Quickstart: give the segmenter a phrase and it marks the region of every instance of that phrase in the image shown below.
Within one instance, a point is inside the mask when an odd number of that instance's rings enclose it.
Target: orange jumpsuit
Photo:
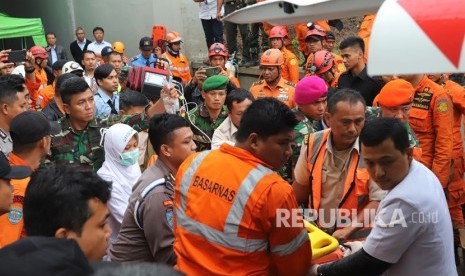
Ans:
[[[13,203],[10,212],[0,217],[0,249],[18,240],[26,235],[23,228],[24,224],[23,215],[23,205],[25,192],[28,184],[30,180],[30,177],[22,179],[12,179],[10,182],[14,189],[13,192]],[[12,151],[9,158],[11,166],[26,166],[30,168],[30,165],[25,161],[19,157]]]
[[[285,79],[295,84],[299,81],[299,69],[297,57],[290,51],[283,47],[282,51],[284,59],[284,63],[281,67],[281,76]]]
[[[266,81],[263,80],[253,83],[250,89],[250,91],[253,95],[255,99],[267,97],[272,97],[278,99],[289,107],[292,108],[297,107],[294,100],[295,88],[295,84],[291,82],[287,81],[281,77],[277,85],[273,87],[269,86]]]
[[[450,98],[442,87],[431,80],[425,75],[415,89],[415,94],[409,118],[410,126],[417,136],[422,150],[422,158],[421,162],[435,173],[444,188],[446,188],[449,182],[451,169],[451,159],[453,142],[451,138],[453,137],[453,106]]]
[[[47,86],[47,77],[46,73],[44,69],[38,70],[36,69],[34,73],[35,73],[35,78],[36,78],[35,82],[31,81],[26,77],[25,82],[30,94],[31,103],[32,107],[35,107],[38,99],[39,91]]]
[[[371,32],[376,16],[376,14],[368,14],[370,15],[366,15],[361,23],[360,28],[358,35],[359,37],[363,39],[365,44],[365,48],[364,57],[365,63],[367,63],[369,46],[369,42],[371,34]]]
[[[42,89],[37,92],[40,94],[38,95],[42,97],[41,104],[41,108],[45,108],[50,101],[54,98],[55,94],[55,87],[56,81],[55,81],[50,85],[49,85]]]
[[[181,53],[176,57],[172,55],[168,52],[166,52],[161,56],[164,58],[168,60],[169,62],[169,69],[171,72],[173,77],[176,77],[181,79],[183,83],[183,85],[187,84],[192,78],[190,71],[189,63],[187,57]]]
[[[465,183],[463,176],[465,171],[464,167],[463,142],[461,131],[461,125],[462,115],[465,115],[465,89],[454,81],[446,80],[443,86],[452,99],[453,105],[453,115],[454,119],[453,128],[453,148],[452,152],[453,168],[453,178],[447,187],[448,195],[448,203],[451,216],[454,224],[454,228],[464,228],[464,222],[461,205],[465,203]]]
[[[296,37],[299,43],[299,51],[303,53],[307,57],[310,53],[307,47],[305,40],[307,31],[308,31],[307,23],[301,23],[299,24],[295,24],[294,27]],[[317,25],[321,26],[325,31],[331,31],[331,28],[326,20],[322,20],[320,21],[315,21],[314,24]]]
[[[292,215],[284,219],[284,223],[277,217],[283,217],[278,214],[277,210],[289,211],[298,207],[291,186],[259,159],[246,150],[223,143],[219,150],[207,151],[192,155],[185,160],[177,172],[175,187],[174,205],[176,210],[174,224],[175,236],[174,249],[177,256],[177,265],[180,270],[189,275],[306,275],[311,263],[311,251],[308,234],[301,224],[301,219],[296,219],[296,224],[292,225]]]

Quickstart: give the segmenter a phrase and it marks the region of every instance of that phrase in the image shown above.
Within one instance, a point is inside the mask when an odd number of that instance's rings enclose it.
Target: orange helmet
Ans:
[[[308,30],[305,36],[305,40],[306,40],[311,36],[316,36],[315,38],[320,39],[318,40],[323,40],[326,35],[326,33],[322,27],[318,25],[312,24],[308,27]]]
[[[285,38],[289,36],[287,31],[286,26],[275,26],[270,30],[269,39],[274,38]]]
[[[29,49],[30,53],[36,58],[46,59],[48,56],[48,54],[45,48],[41,46],[34,46]]]
[[[120,41],[115,41],[112,46],[114,51],[118,53],[123,54],[125,50],[125,48],[124,44]]]
[[[284,59],[283,55],[281,51],[277,49],[267,49],[262,55],[260,61],[260,65],[265,66],[280,66],[284,63]]]
[[[208,56],[209,58],[213,56],[222,56],[226,58],[227,60],[228,56],[228,51],[224,45],[216,42],[210,46]]]
[[[166,37],[166,41],[170,42],[168,43],[182,42],[182,39],[179,33],[175,31],[170,31],[172,32],[167,33]]]
[[[314,53],[312,64],[310,68],[309,69],[311,73],[318,75],[325,73],[333,67],[333,63],[334,57],[331,53],[325,50],[321,50]]]

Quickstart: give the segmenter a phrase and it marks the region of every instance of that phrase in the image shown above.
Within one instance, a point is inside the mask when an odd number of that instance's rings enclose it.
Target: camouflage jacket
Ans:
[[[101,129],[109,127],[117,123],[124,123],[132,126],[137,131],[141,131],[148,128],[148,121],[143,113],[136,115],[128,115],[124,116],[116,115],[112,115],[105,117],[96,116],[94,120],[90,121],[85,129],[81,131],[77,131],[73,130],[67,117],[61,118],[58,122],[61,128],[61,132],[59,134],[52,136],[51,153],[47,158],[46,163],[50,162],[54,162],[58,164],[68,164],[79,165],[97,171],[103,164],[105,155],[101,140],[102,136]]]
[[[211,120],[209,113],[207,109],[204,105],[200,105],[199,107],[190,111],[188,116],[190,120],[192,130],[194,135],[193,138],[197,146],[197,151],[210,150],[211,148],[211,140],[213,136],[215,129],[226,119],[228,115],[227,111],[226,106],[223,106],[222,110],[217,119],[214,121]],[[198,128],[204,133],[202,133],[196,128]],[[204,136],[207,134],[208,138]]]
[[[281,177],[290,183],[292,183],[292,176],[293,170],[300,154],[300,150],[305,136],[318,131],[323,130],[323,124],[319,121],[314,121],[306,117],[304,113],[297,109],[292,110],[295,114],[299,122],[294,128],[296,136],[294,141],[295,145],[292,156],[283,168],[278,172]]]
[[[367,120],[378,117],[381,117],[381,108],[379,107],[368,106],[367,108],[366,106],[366,111],[365,115]],[[410,147],[420,147],[418,138],[417,138],[415,134],[411,128],[408,122],[406,122],[405,125],[406,128],[408,133],[410,145]]]

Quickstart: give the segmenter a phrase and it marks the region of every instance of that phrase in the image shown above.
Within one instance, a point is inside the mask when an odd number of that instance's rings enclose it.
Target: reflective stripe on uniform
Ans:
[[[195,173],[203,160],[210,151],[203,151],[197,156],[193,159],[189,167],[182,178],[181,184],[179,189],[180,193],[180,201],[181,209],[184,210],[186,209],[186,199],[188,190],[192,181],[192,179]]]
[[[322,130],[324,131],[320,131],[313,134],[314,135],[314,139],[312,144],[311,153],[311,157],[310,164],[314,164],[316,160],[317,156],[317,153],[319,149],[324,135],[326,130]]]
[[[141,199],[136,201],[134,209],[134,219],[138,227],[142,230],[143,230],[143,224],[140,218],[139,209],[141,203],[150,192],[156,188],[156,187],[165,183],[165,178],[161,178],[153,182],[146,187],[141,193]]]
[[[210,242],[232,249],[244,252],[266,251],[268,247],[268,243],[267,239],[249,239],[238,237],[240,223],[243,216],[245,207],[258,182],[265,176],[273,173],[273,171],[261,165],[252,169],[242,182],[226,219],[223,232],[209,226],[194,220],[185,214],[187,195],[190,184],[195,173],[203,160],[209,152],[203,152],[193,160],[185,173],[181,182],[180,191],[180,208],[176,208],[176,223],[183,228],[187,230],[191,233],[205,238]]]
[[[289,242],[285,244],[272,247],[271,252],[280,256],[284,256],[292,254],[305,243],[309,241],[309,238],[308,233],[306,229],[303,229],[301,233],[299,235]]]

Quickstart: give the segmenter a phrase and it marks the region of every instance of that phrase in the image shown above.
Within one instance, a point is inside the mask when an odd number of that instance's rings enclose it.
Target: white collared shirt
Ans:
[[[199,3],[200,10],[199,11],[199,18],[205,20],[216,19],[217,5],[217,0],[206,0],[204,1]],[[222,7],[221,10],[221,15],[224,15],[224,7]]]
[[[224,143],[230,144],[230,145],[234,146],[236,142],[236,134],[238,130],[237,128],[232,122],[228,116],[218,127],[214,132],[211,145],[212,150],[217,149]]]
[[[86,43],[86,39],[84,38],[85,39],[81,42],[78,40],[76,40],[77,44],[83,52]]]

